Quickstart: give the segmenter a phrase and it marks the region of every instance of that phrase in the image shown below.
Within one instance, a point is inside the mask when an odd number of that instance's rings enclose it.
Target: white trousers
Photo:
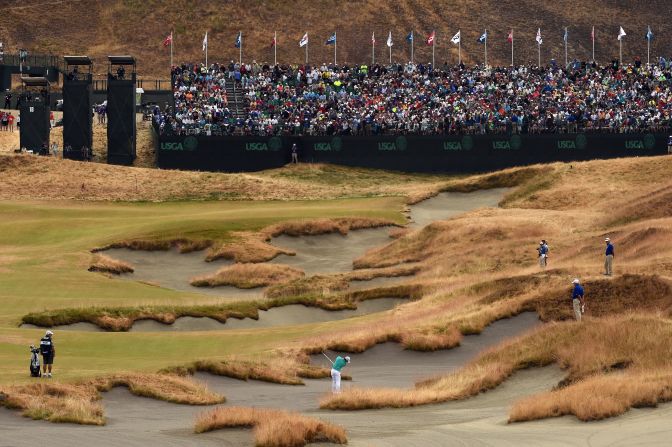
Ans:
[[[332,384],[332,393],[337,394],[341,392],[341,372],[332,368],[331,370]]]

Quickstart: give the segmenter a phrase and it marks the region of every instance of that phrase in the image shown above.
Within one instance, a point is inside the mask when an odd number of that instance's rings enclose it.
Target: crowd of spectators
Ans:
[[[609,65],[605,66],[575,62],[564,68],[554,63],[542,68],[530,66],[498,67],[433,66],[420,64],[337,66],[325,64],[319,66],[250,64],[185,64],[172,68],[175,104],[174,110],[156,111],[154,118],[163,133],[221,135],[312,135],[443,134],[609,132],[668,131],[672,109],[672,63],[662,59],[656,64]],[[230,104],[234,98],[243,104]]]

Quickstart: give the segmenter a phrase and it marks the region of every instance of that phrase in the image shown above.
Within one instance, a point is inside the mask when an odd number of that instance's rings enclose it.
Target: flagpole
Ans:
[[[432,42],[432,66],[434,69],[435,63],[435,51],[436,41],[435,30],[433,30],[432,35],[434,36]]]
[[[592,32],[592,61],[595,62],[595,34],[594,27],[593,25]]]
[[[173,63],[173,41],[174,37],[173,35],[173,31],[171,31],[170,50],[170,61],[171,69],[172,71]]]
[[[487,33],[487,29],[485,29],[485,40],[484,44],[485,62],[485,67],[487,67]]]
[[[375,65],[375,32],[374,32],[372,40],[372,66]]]
[[[458,33],[460,33],[460,38],[458,42],[458,65],[461,65],[461,30],[458,30]]]
[[[623,38],[619,39],[619,64],[623,65],[622,54],[622,39]]]
[[[309,41],[307,41],[305,47],[305,60],[306,66],[308,63],[308,47]],[[306,33],[307,35],[307,32]]]
[[[242,36],[242,31],[239,31],[240,42],[239,51],[239,62],[242,66],[242,49],[243,45]]]
[[[388,45],[389,51],[389,63],[391,66],[392,60],[392,46]]]
[[[277,64],[277,31],[274,31],[274,66],[278,65]]]
[[[207,30],[206,33],[206,37],[205,54],[205,65],[207,69],[208,63],[208,51],[209,43],[207,39]]]
[[[337,43],[336,32],[334,32],[334,38],[335,36],[334,45],[334,64],[336,67],[337,63],[336,53],[337,49]]]
[[[568,54],[567,56],[568,51],[567,49],[568,41],[567,43],[568,38],[565,38],[565,68],[567,68],[568,62]],[[567,36],[567,27],[565,27],[565,36]]]
[[[650,40],[651,42],[650,35],[650,25],[647,29],[647,66],[650,65]]]
[[[514,64],[514,42],[513,29],[511,32],[511,65],[513,68]]]
[[[411,43],[411,62],[413,65],[414,61],[414,41],[415,37],[413,32]]]

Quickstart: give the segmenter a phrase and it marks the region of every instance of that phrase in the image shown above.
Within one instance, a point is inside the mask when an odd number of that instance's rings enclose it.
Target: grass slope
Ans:
[[[415,60],[425,62],[431,61],[431,48],[422,43],[426,35],[436,29],[436,61],[457,63],[457,48],[448,41],[459,28],[462,32],[462,59],[467,63],[482,63],[483,47],[475,41],[485,26],[489,31],[488,56],[490,64],[510,64],[510,48],[505,36],[514,27],[518,42],[526,42],[516,47],[516,60],[521,63],[536,63],[538,50],[533,40],[538,27],[543,32],[542,60],[563,60],[562,28],[569,26],[569,57],[587,60],[591,57],[590,27],[595,26],[597,61],[607,62],[618,55],[615,41],[619,24],[623,25],[631,38],[623,47],[623,57],[630,62],[636,54],[646,59],[646,44],[643,37],[648,24],[660,37],[670,28],[663,13],[669,5],[665,0],[651,0],[643,8],[633,3],[604,0],[539,2],[531,0],[466,0],[456,2],[422,0],[337,2],[328,0],[286,2],[279,0],[257,1],[175,0],[171,2],[156,0],[85,0],[59,1],[25,0],[5,7],[0,22],[0,34],[5,35],[5,52],[27,47],[32,53],[87,54],[95,59],[95,73],[104,74],[108,54],[132,54],[137,58],[140,75],[168,78],[169,49],[161,47],[162,41],[173,29],[175,61],[202,61],[201,41],[206,30],[209,34],[209,60],[224,62],[238,59],[238,50],[233,44],[239,30],[243,30],[243,56],[244,60],[273,61],[273,50],[270,45],[274,30],[278,33],[277,57],[280,62],[303,63],[304,53],[297,43],[306,30],[311,38],[310,59],[312,63],[330,62],[333,58],[332,48],[321,43],[335,30],[338,34],[338,62],[366,63],[371,60],[370,34],[375,31],[380,43],[391,29],[394,41],[393,60],[406,61],[410,59],[410,47],[403,39],[411,29],[416,32]],[[669,54],[672,49],[668,40],[663,38],[652,41],[652,55]],[[376,46],[376,60],[387,60],[387,49],[383,43]],[[45,8],[57,9],[59,21],[44,12]]]

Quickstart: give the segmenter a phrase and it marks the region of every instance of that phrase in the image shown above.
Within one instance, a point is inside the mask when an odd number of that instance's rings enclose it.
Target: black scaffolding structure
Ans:
[[[89,56],[64,56],[66,70],[63,87],[63,157],[78,160],[90,160],[93,152],[93,103],[92,96],[93,64]]]
[[[108,56],[107,108],[107,116],[108,120],[107,137],[108,144],[107,151],[107,157],[108,163],[129,165],[133,163],[136,156],[136,62],[133,56]]]
[[[20,137],[20,146],[23,149],[44,155],[49,155],[50,123],[50,84],[47,78],[43,77],[21,77],[22,85],[22,89],[19,97]]]

